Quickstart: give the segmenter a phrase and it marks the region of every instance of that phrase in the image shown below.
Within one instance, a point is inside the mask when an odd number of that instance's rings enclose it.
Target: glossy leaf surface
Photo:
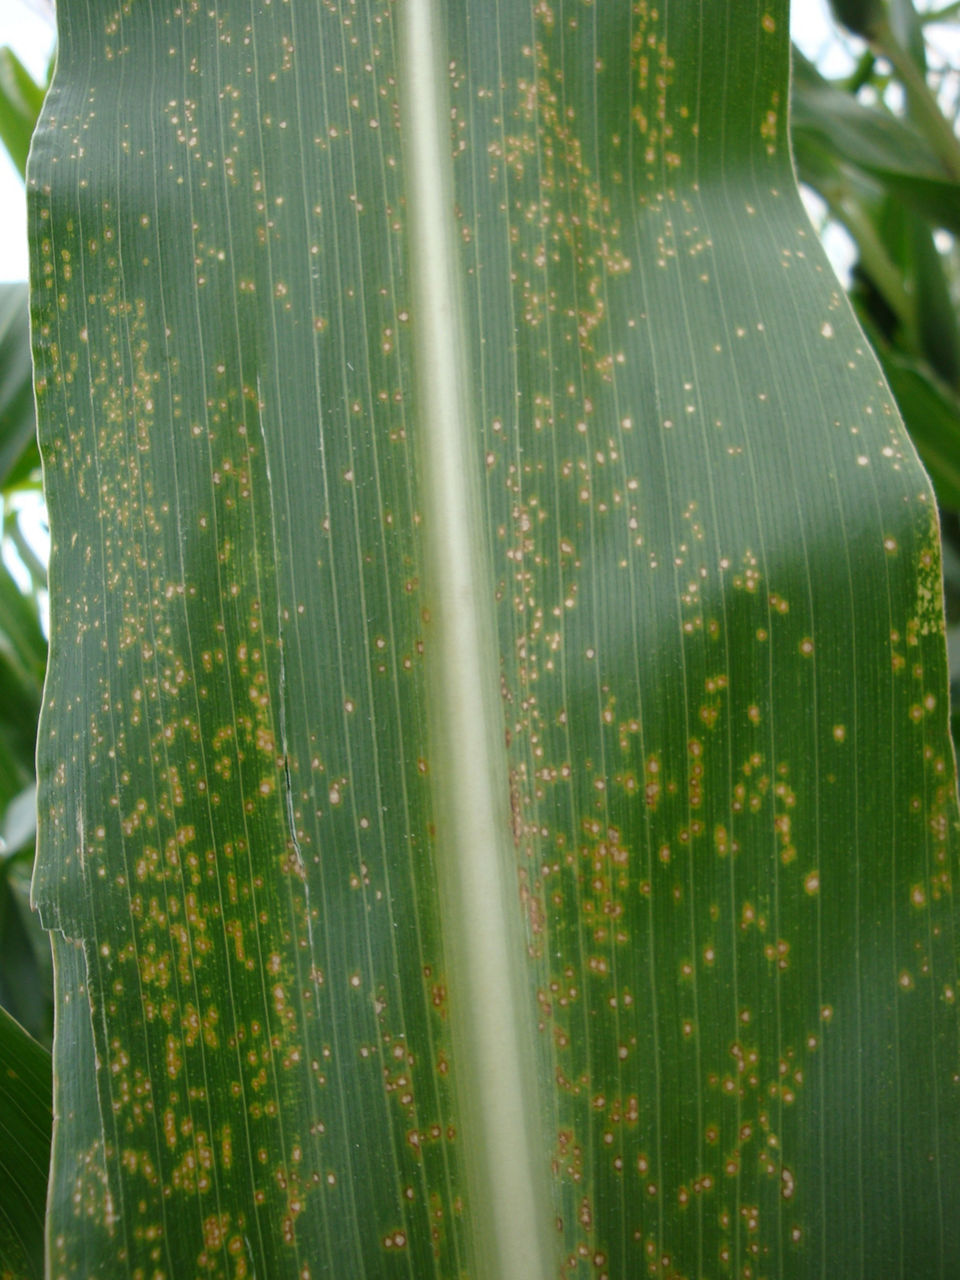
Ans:
[[[34,888],[58,961],[57,1107],[49,1233],[51,1275],[949,1276],[958,1247],[955,817],[935,508],[880,374],[800,207],[786,144],[787,16],[785,4],[387,3],[178,7],[62,0],[60,58],[32,155],[36,361],[52,534],[53,652],[40,743],[41,849]]]

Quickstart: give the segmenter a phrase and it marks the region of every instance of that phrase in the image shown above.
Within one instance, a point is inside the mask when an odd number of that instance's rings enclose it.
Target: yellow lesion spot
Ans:
[[[168,1147],[172,1149],[176,1147],[177,1143],[177,1130],[175,1113],[172,1109],[168,1108],[164,1110],[163,1121],[164,1135]]]
[[[212,1216],[206,1219],[203,1224],[204,1242],[206,1249],[212,1251],[219,1250],[223,1245],[229,1227],[230,1217],[226,1213],[218,1216]]]
[[[166,1068],[168,1076],[172,1079],[176,1079],[180,1072],[182,1065],[182,1059],[180,1055],[180,1041],[172,1035],[168,1035],[166,1042]]]
[[[646,803],[650,808],[655,809],[661,793],[661,787],[659,779],[660,763],[658,757],[652,756],[647,759],[645,767],[646,778],[645,795]]]

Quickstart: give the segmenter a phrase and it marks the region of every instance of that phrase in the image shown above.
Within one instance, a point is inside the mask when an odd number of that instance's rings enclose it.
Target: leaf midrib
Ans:
[[[434,0],[411,0],[403,9],[406,166],[409,177],[409,236],[415,294],[414,323],[418,412],[430,618],[426,656],[431,698],[432,777],[437,808],[438,863],[446,917],[445,948],[455,981],[454,1025],[461,1047],[460,1091],[474,1239],[482,1272],[522,1280],[545,1280],[552,1272],[542,1225],[546,1223],[547,1171],[538,1137],[533,1032],[521,987],[523,950],[510,870],[515,860],[505,809],[507,785],[498,700],[498,662],[487,575],[475,457],[466,326],[457,283],[453,183],[442,54],[447,44]]]

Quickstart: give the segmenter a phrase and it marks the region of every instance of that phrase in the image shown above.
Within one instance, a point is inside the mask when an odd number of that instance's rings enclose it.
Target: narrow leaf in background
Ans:
[[[0,485],[5,489],[25,477],[40,465],[35,439],[36,426],[34,409],[29,339],[29,313],[26,284],[0,284]]]
[[[955,800],[935,504],[880,372],[802,212],[787,146],[788,12],[782,3],[394,3],[180,8],[62,0],[58,65],[31,154],[36,386],[53,537],[51,663],[39,740],[40,850],[33,889],[56,956],[55,1129],[47,1235],[51,1276],[610,1276],[949,1277],[960,1245]],[[516,1192],[502,1194],[518,1115]],[[417,43],[418,14],[435,34],[432,60]]]
[[[30,140],[42,103],[45,89],[36,83],[10,47],[0,48],[0,139],[21,175],[25,173]]]
[[[838,187],[848,180],[843,164],[866,172],[937,226],[956,232],[960,229],[959,184],[947,174],[924,136],[908,122],[876,106],[870,107],[824,78],[798,50],[794,49],[791,132],[801,177],[819,188],[823,183],[816,180],[815,151],[818,145],[835,170],[835,182]]]
[[[0,1183],[5,1191],[0,1208],[0,1276],[40,1278],[44,1273],[44,1206],[50,1155],[51,1127],[51,1062],[50,1055],[0,1007]]]

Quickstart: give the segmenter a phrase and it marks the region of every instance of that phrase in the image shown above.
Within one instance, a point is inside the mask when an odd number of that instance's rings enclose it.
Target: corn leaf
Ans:
[[[61,0],[59,60],[30,158],[35,360],[51,528],[51,660],[39,744],[40,850],[33,892],[54,941],[58,997],[48,1261],[51,1276],[433,1276],[948,1277],[960,1247],[955,803],[935,504],[881,375],[800,206],[787,144],[788,39],[786,3],[472,0],[176,5]]]
[[[23,177],[25,173],[31,136],[41,107],[44,93],[43,87],[37,84],[11,48],[5,46],[0,49],[0,140],[7,151],[13,164]]]
[[[14,1280],[43,1276],[43,1210],[50,1153],[51,1129],[51,1061],[49,1052],[42,1047],[0,1007],[0,1276]]]
[[[26,285],[21,284],[0,284],[0,484],[5,488],[24,479],[35,468],[40,468],[36,444],[36,427],[32,388],[32,370],[30,357],[29,314]]]

